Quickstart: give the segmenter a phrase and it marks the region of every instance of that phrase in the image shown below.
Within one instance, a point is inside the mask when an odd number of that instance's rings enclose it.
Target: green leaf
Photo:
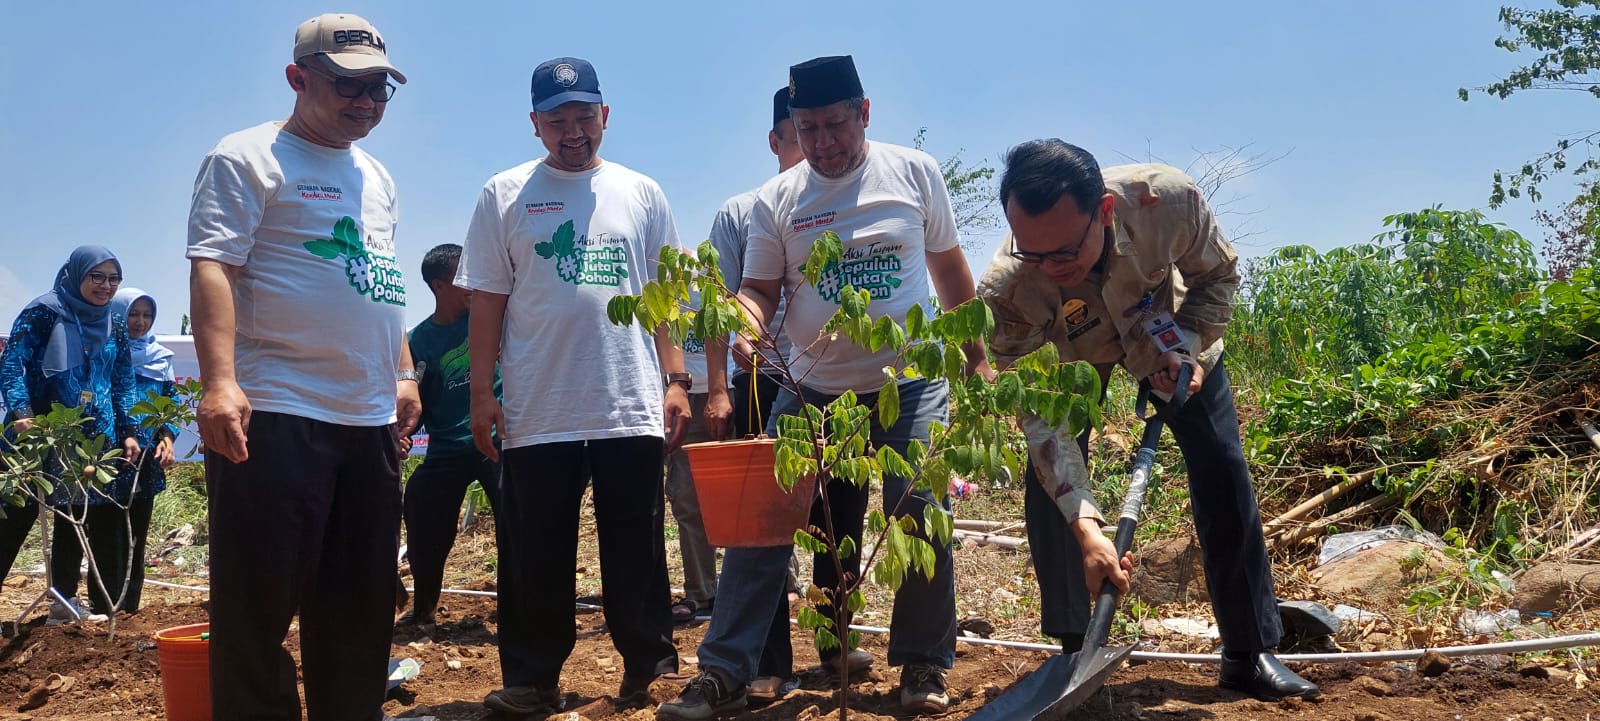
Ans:
[[[575,233],[573,220],[569,220],[560,225],[553,235],[553,246],[556,254],[564,256],[573,254],[575,249]]]
[[[340,244],[344,255],[354,257],[365,255],[366,249],[361,237],[360,232],[355,220],[349,216],[343,216],[335,225],[333,232],[333,240]]]
[[[867,533],[875,535],[883,532],[887,525],[887,521],[885,516],[881,510],[877,509],[873,509],[868,513],[867,520]]]
[[[914,467],[918,467],[922,465],[927,455],[927,446],[919,438],[912,438],[908,443],[906,455],[906,459],[909,464]]]
[[[924,520],[929,536],[942,545],[950,544],[950,539],[953,534],[953,516],[941,507],[927,503],[924,507]]]
[[[921,303],[912,306],[907,312],[905,320],[905,333],[910,339],[922,340],[925,330],[925,314]]]
[[[839,648],[839,642],[836,636],[829,630],[819,628],[814,631],[814,642],[816,647],[819,652],[823,652],[833,650]]]
[[[794,541],[795,545],[808,552],[813,554],[824,553],[828,553],[827,545],[821,540],[812,535],[804,529],[796,529],[794,536]]]
[[[945,346],[944,351],[944,373],[946,378],[953,379],[961,378],[966,366],[966,359],[960,344],[953,343]]]
[[[861,612],[865,606],[865,602],[864,593],[858,588],[849,594],[846,605],[848,611],[853,614]],[[851,631],[851,643],[853,647],[859,644],[859,636],[857,631]]]
[[[900,416],[900,399],[897,380],[892,371],[887,373],[888,377],[880,390],[877,402],[877,408],[880,427],[887,430],[894,427]]]
[[[305,249],[317,257],[329,260],[335,259],[339,257],[341,253],[341,245],[332,240],[322,239],[307,241],[302,245]]]
[[[914,468],[892,447],[888,445],[880,445],[877,450],[877,459],[885,475],[906,479],[910,479],[916,476]]]
[[[846,534],[840,541],[838,545],[839,559],[847,559],[853,556],[857,550],[854,539]]]
[[[555,250],[554,245],[550,242],[537,242],[534,247],[535,252],[540,258],[549,259],[555,255]]]
[[[997,378],[995,384],[994,402],[997,412],[1004,413],[1016,413],[1022,397],[1022,382],[1020,377],[1016,372],[1008,370],[1000,374]]]

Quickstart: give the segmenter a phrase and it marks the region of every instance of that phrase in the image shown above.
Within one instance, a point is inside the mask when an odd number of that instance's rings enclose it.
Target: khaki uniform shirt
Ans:
[[[1221,356],[1225,331],[1240,280],[1236,254],[1218,226],[1199,188],[1181,170],[1160,164],[1134,164],[1102,169],[1106,188],[1114,197],[1113,238],[1098,268],[1073,288],[1060,288],[1037,267],[1011,258],[1015,239],[1007,235],[981,279],[977,293],[992,309],[996,326],[988,344],[1002,369],[1048,342],[1055,345],[1063,362],[1083,360],[1095,366],[1104,376],[1119,362],[1136,378],[1145,378],[1161,369],[1161,349],[1143,327],[1143,321],[1169,311],[1185,337],[1182,345],[1208,371]],[[1083,514],[1097,517],[1083,472],[1075,479],[1041,479],[1070,521]],[[1036,456],[1035,465],[1043,475],[1051,475]]]

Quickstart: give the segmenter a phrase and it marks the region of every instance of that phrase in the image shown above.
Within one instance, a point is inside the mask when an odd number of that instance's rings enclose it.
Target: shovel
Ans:
[[[1054,656],[1009,690],[968,717],[968,721],[1058,721],[1098,691],[1133,651],[1133,645],[1105,649],[1110,624],[1120,599],[1116,587],[1108,579],[1102,583],[1082,648],[1073,654]],[[1164,421],[1177,412],[1187,398],[1193,368],[1185,363],[1181,368],[1172,400],[1150,416],[1145,414],[1150,388],[1147,382],[1141,383],[1137,403],[1137,413],[1145,422],[1140,446],[1135,452],[1130,480],[1114,541],[1116,558],[1120,559],[1130,549],[1136,524],[1147,492],[1154,482],[1151,472]]]

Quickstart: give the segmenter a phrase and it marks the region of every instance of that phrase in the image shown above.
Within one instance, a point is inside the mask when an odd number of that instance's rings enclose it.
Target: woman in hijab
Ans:
[[[0,363],[0,390],[4,395],[13,432],[21,434],[31,428],[34,416],[49,412],[53,404],[81,408],[85,417],[83,432],[89,438],[102,435],[123,449],[126,462],[137,462],[140,453],[138,424],[130,414],[135,401],[135,385],[126,320],[112,311],[110,303],[122,279],[120,263],[110,251],[100,246],[79,246],[58,272],[53,289],[30,302],[17,318]],[[51,620],[60,621],[85,616],[88,610],[77,597],[79,554],[63,551],[78,544],[70,525],[57,521],[52,541],[51,585],[73,605],[70,609],[58,600],[51,608]],[[35,507],[6,509],[5,529],[0,532],[0,560],[8,571],[22,543],[14,525],[34,522]],[[58,484],[57,504],[104,504],[108,499],[95,493],[68,493]]]
[[[155,495],[166,488],[165,469],[174,462],[173,441],[180,429],[169,425],[154,430],[141,425],[136,429],[139,448],[147,449],[136,463],[123,464],[117,477],[97,494],[89,494],[85,530],[100,578],[91,575],[88,592],[92,614],[109,614],[113,602],[127,582],[126,594],[118,609],[131,614],[139,610],[142,593],[146,541]],[[158,343],[152,330],[156,314],[155,300],[137,287],[118,290],[110,303],[111,312],[126,321],[137,402],[158,394],[178,401],[171,363],[173,352]],[[54,547],[53,552],[63,557],[62,566],[79,567],[82,548],[74,539],[68,543]],[[100,590],[100,579],[112,597],[108,599]]]

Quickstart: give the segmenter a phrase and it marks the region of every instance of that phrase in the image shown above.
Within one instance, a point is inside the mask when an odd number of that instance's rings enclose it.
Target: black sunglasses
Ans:
[[[388,102],[393,96],[397,88],[386,80],[381,82],[367,83],[351,78],[339,77],[305,63],[299,63],[300,66],[313,72],[333,82],[337,94],[341,97],[348,99],[354,99],[364,95],[368,96],[372,101],[379,103]]]
[[[114,287],[119,286],[123,279],[121,275],[110,275],[96,271],[92,271],[85,274],[86,279],[96,285],[103,286],[108,285]]]
[[[1061,248],[1053,251],[1038,253],[1015,250],[1008,253],[1011,257],[1023,263],[1039,265],[1046,262],[1069,263],[1076,261],[1081,254],[1096,224],[1097,213],[1090,216],[1088,223],[1083,235],[1073,248]]]

